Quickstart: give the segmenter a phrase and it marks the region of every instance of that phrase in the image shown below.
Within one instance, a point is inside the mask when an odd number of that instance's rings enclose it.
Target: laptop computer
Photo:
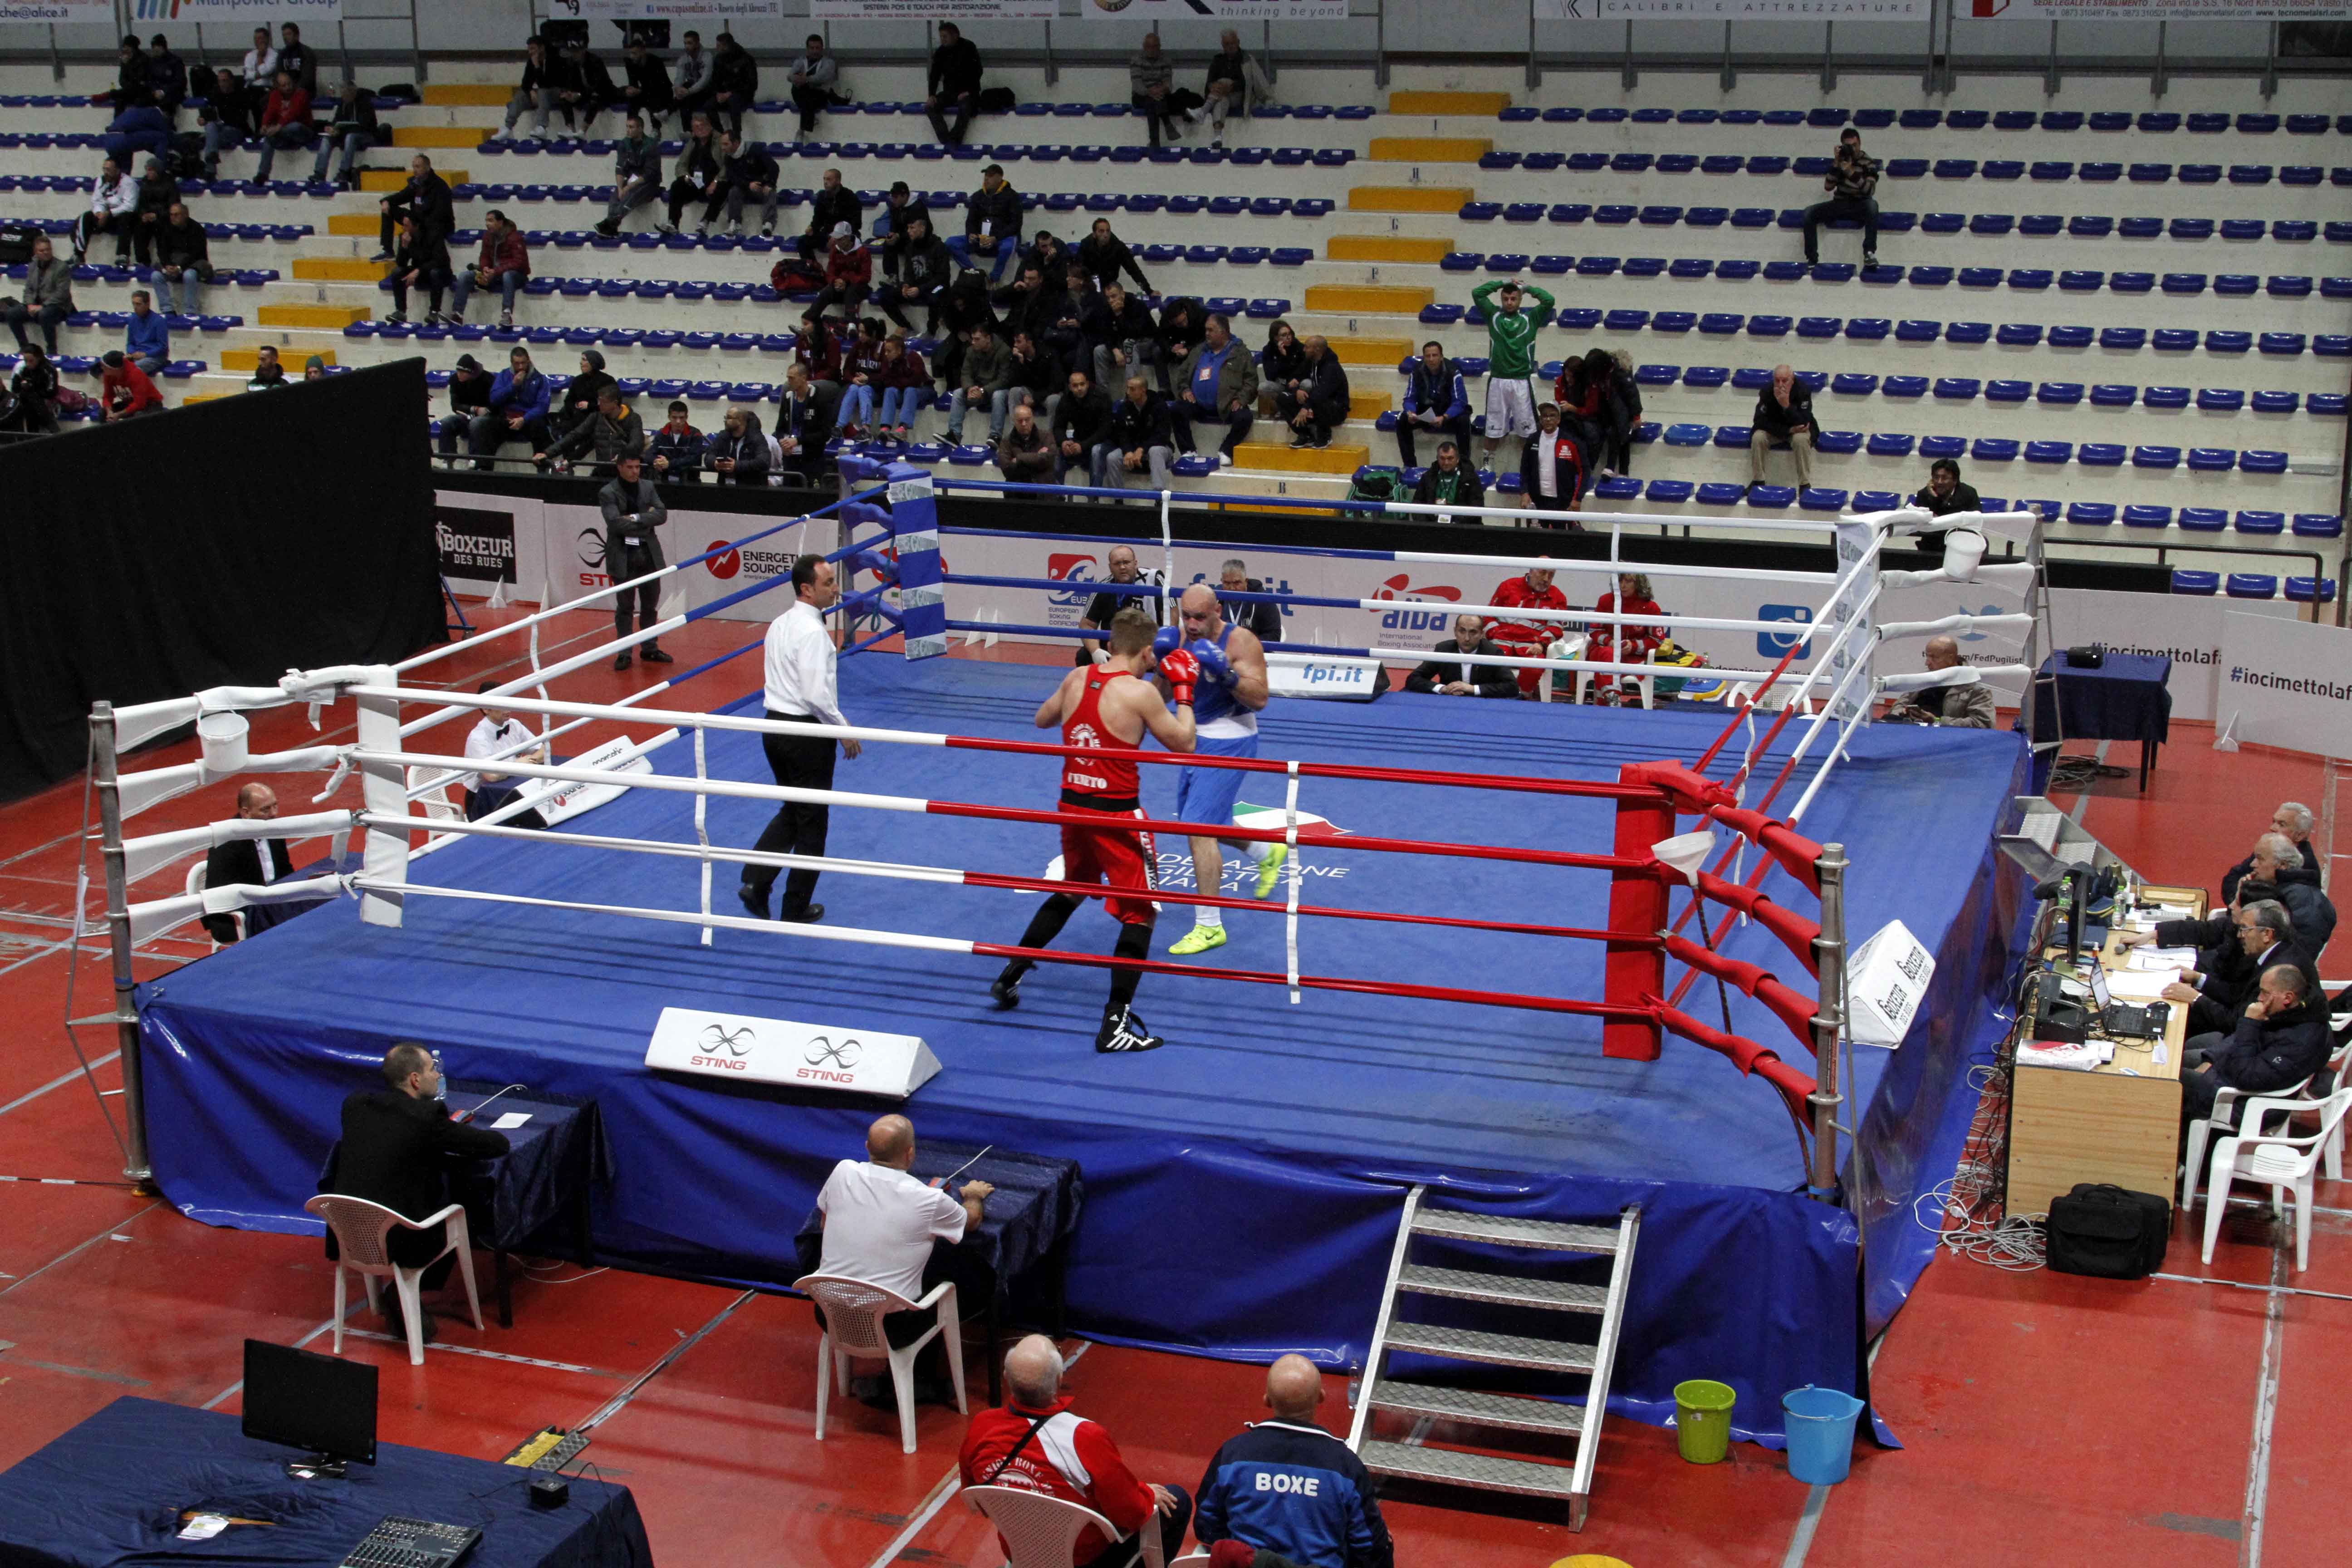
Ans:
[[[2115,1038],[2152,1038],[2161,1036],[2169,1017],[2169,1004],[2160,1002],[2146,1005],[2115,1003],[2104,965],[2095,961],[2087,965],[2100,1032]]]

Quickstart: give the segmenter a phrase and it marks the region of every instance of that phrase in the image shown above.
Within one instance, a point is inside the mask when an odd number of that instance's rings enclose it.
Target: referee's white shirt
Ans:
[[[803,599],[770,625],[764,642],[765,706],[770,711],[789,716],[809,716],[824,722],[845,725],[847,721],[837,704],[836,652],[821,611]]]

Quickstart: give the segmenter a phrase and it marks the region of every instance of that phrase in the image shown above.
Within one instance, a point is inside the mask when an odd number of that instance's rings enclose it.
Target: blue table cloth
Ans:
[[[637,1505],[625,1487],[572,1477],[565,1506],[539,1512],[527,1500],[533,1470],[402,1446],[380,1444],[375,1466],[351,1465],[346,1479],[292,1480],[281,1467],[296,1451],[245,1437],[236,1416],[124,1396],[0,1475],[0,1560],[18,1568],[124,1568],[175,1561],[315,1566],[336,1563],[387,1514],[478,1527],[484,1536],[465,1560],[466,1568],[650,1568],[653,1561]],[[270,1523],[236,1524],[208,1542],[178,1541],[184,1513],[193,1509]]]
[[[2053,653],[2040,666],[2042,677],[2054,677],[2056,700],[2036,704],[2032,740],[2038,744],[2075,739],[2138,741],[2142,748],[2140,785],[2143,790],[2158,748],[2168,738],[2170,698],[2168,686],[2170,657],[2126,654],[2109,650],[2097,669],[2066,665],[2063,653]]]

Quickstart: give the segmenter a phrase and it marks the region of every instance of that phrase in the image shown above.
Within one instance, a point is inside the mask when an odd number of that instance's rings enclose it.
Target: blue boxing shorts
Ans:
[[[1250,775],[1245,770],[1185,767],[1179,771],[1177,821],[1230,829],[1243,781]],[[1236,757],[1255,757],[1258,753],[1258,736],[1255,733],[1232,737],[1197,737],[1195,754]]]

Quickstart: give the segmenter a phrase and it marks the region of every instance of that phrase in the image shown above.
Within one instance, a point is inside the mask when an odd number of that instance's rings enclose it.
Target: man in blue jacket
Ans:
[[[493,468],[492,459],[499,446],[509,440],[521,442],[534,451],[544,451],[550,440],[547,418],[552,390],[546,377],[535,368],[526,349],[517,345],[510,353],[510,367],[495,377],[487,399],[487,411],[472,419],[469,448],[480,471]]]
[[[2298,965],[2278,963],[2262,973],[2257,998],[2247,1005],[2226,1043],[2187,1051],[2183,1062],[2183,1121],[2210,1118],[2220,1088],[2228,1087],[2245,1094],[2284,1093],[2325,1067],[2333,1048],[2329,1018],[2323,997]]]
[[[1199,1489],[1193,1529],[1202,1546],[1234,1539],[1307,1568],[1393,1568],[1392,1545],[1374,1499],[1370,1473],[1344,1443],[1315,1424],[1315,1413],[1325,1396],[1321,1373],[1302,1355],[1281,1357],[1269,1370],[1265,1400],[1273,1418],[1253,1425],[1222,1446],[1211,1461]]]
[[[1464,378],[1457,364],[1444,355],[1441,344],[1434,341],[1424,343],[1409,378],[1396,430],[1401,463],[1407,468],[1416,467],[1415,433],[1425,430],[1451,438],[1460,452],[1471,451],[1471,414]]]

